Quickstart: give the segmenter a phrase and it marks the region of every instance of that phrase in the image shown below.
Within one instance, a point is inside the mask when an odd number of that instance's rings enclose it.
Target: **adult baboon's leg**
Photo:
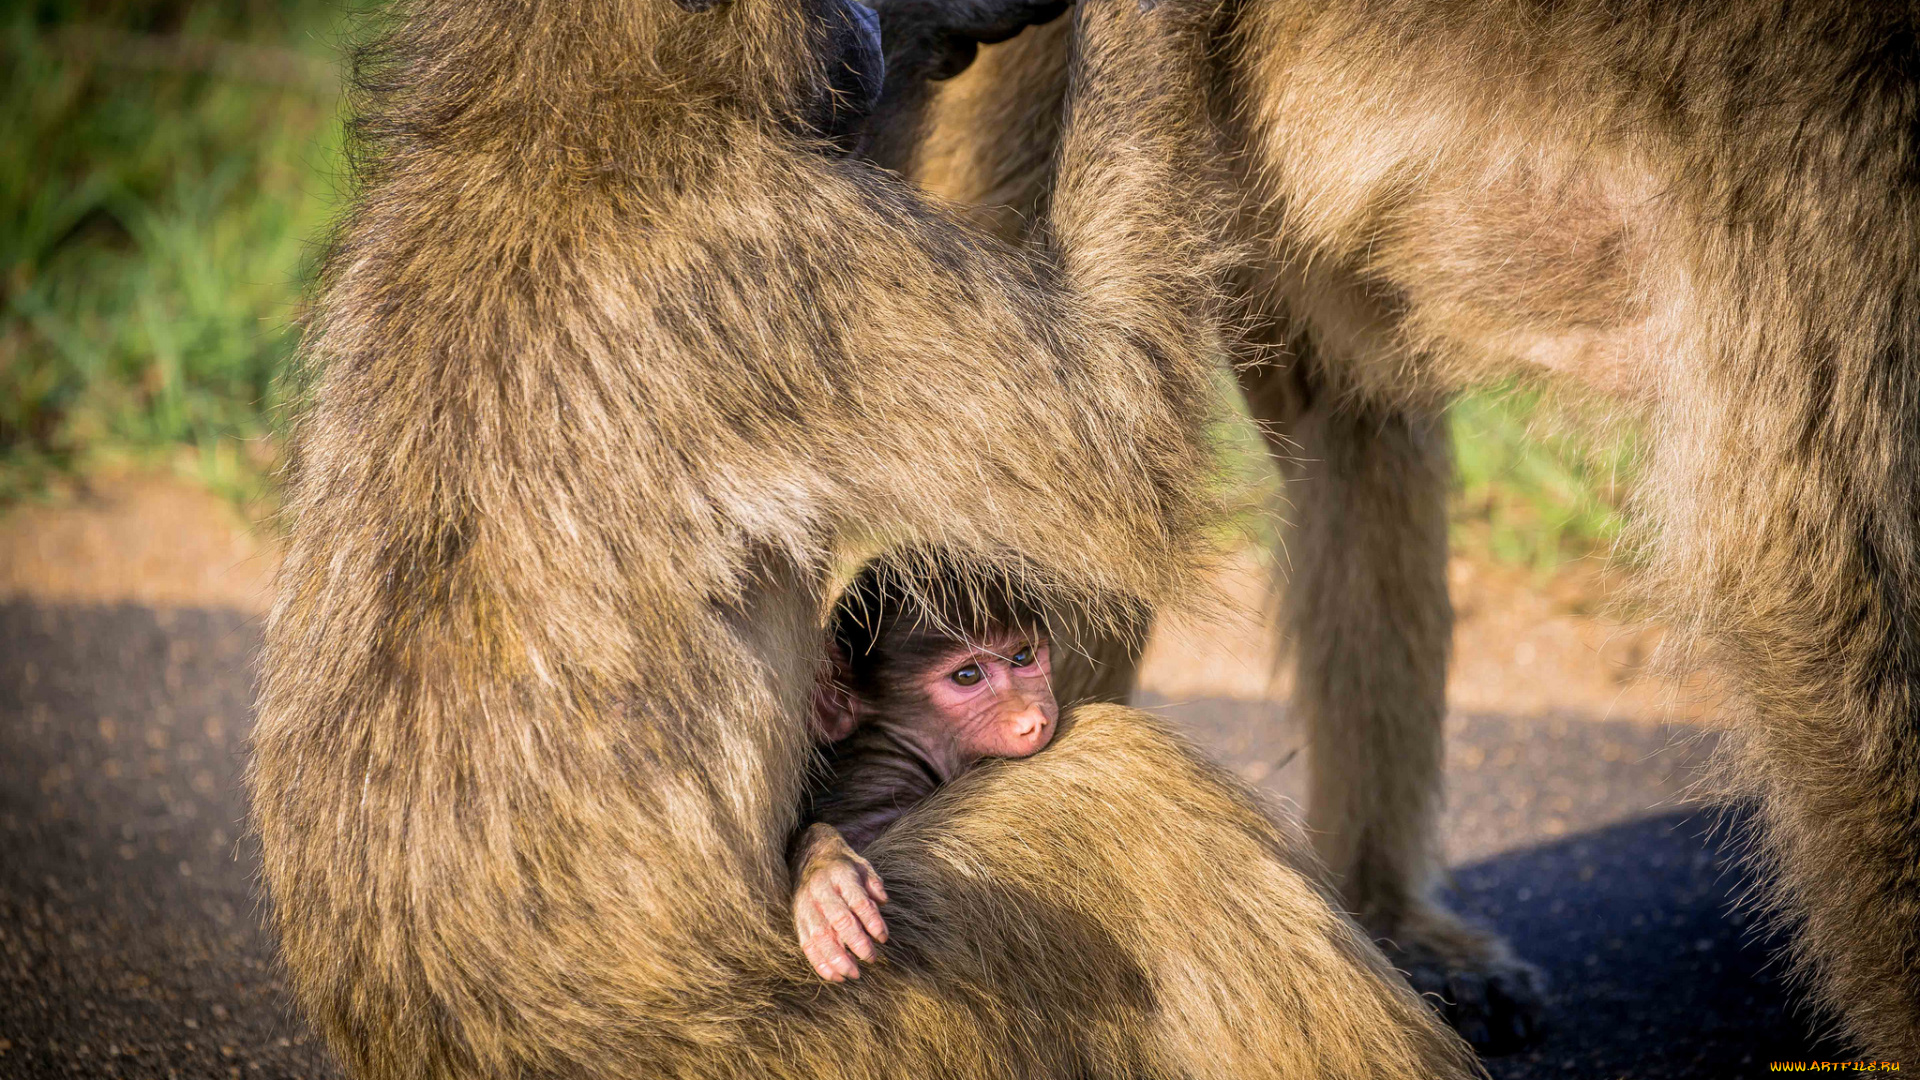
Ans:
[[[1707,370],[1665,409],[1653,475],[1660,486],[1663,531],[1654,581],[1669,617],[1726,676],[1735,721],[1722,739],[1720,763],[1733,791],[1751,798],[1761,859],[1776,889],[1759,897],[1791,926],[1795,967],[1816,999],[1860,1050],[1888,1060],[1920,1057],[1920,589],[1920,545],[1914,541],[1920,474],[1910,355],[1909,305],[1851,291],[1816,317],[1843,323],[1843,331],[1798,311],[1806,326],[1857,351],[1832,362],[1792,337],[1808,331],[1787,318],[1776,319],[1764,381],[1731,364],[1757,365],[1751,357],[1732,355],[1727,370]],[[1861,257],[1857,280],[1905,285],[1890,267]],[[1879,303],[1882,322],[1853,316]],[[1762,310],[1793,312],[1786,302]],[[1881,255],[1863,243],[1854,252]]]
[[[1348,903],[1421,990],[1439,994],[1447,1018],[1478,1048],[1506,1048],[1532,1038],[1542,1006],[1540,974],[1511,954],[1501,939],[1463,923],[1431,897],[1442,862],[1437,826],[1442,802],[1442,725],[1452,614],[1446,586],[1448,449],[1441,417],[1343,400],[1316,382],[1305,340],[1292,343],[1293,366],[1253,366],[1241,374],[1250,410],[1264,424],[1289,477],[1290,514],[1284,554],[1292,561],[1282,606],[1297,669],[1292,706],[1307,724],[1311,783],[1309,818],[1318,848]]]

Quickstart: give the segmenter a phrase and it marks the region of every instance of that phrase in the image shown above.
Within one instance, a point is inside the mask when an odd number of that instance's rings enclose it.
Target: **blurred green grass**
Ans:
[[[345,0],[37,0],[0,23],[0,501],[0,506],[101,470],[130,466],[181,470],[238,501],[270,500],[278,432],[296,390],[288,373],[302,286],[343,186],[338,49],[347,14]],[[1527,390],[1506,388],[1465,398],[1450,414],[1460,479],[1454,510],[1455,542],[1463,550],[1544,568],[1607,548],[1621,532],[1619,508],[1631,475],[1631,439],[1579,433]]]
[[[275,457],[272,436],[288,391],[284,375],[297,335],[292,323],[309,261],[337,197],[340,147],[339,88],[332,56],[339,5],[306,2],[122,3],[75,1],[32,4],[9,14],[0,32],[0,297],[0,503],[43,490],[50,482],[125,463],[183,469],[239,498],[263,491]]]
[[[1456,487],[1450,511],[1454,549],[1545,571],[1576,558],[1611,558],[1629,565],[1631,552],[1620,543],[1626,534],[1625,508],[1631,493],[1641,449],[1637,431],[1629,422],[1581,411],[1524,386],[1502,386],[1466,395],[1448,413],[1455,459]]]

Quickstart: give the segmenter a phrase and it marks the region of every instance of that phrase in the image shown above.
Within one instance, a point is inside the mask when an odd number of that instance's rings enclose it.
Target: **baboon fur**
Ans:
[[[1500,978],[1511,962],[1497,942],[1468,934],[1431,900],[1449,611],[1444,578],[1446,450],[1438,412],[1458,389],[1502,378],[1545,379],[1637,409],[1651,437],[1644,493],[1646,608],[1669,623],[1675,667],[1712,663],[1732,698],[1720,774],[1757,811],[1756,849],[1772,880],[1765,901],[1790,930],[1794,971],[1855,1044],[1884,1058],[1920,1058],[1920,407],[1920,146],[1920,40],[1911,4],[1685,0],[1234,0],[1216,43],[1214,112],[1243,200],[1234,235],[1261,251],[1239,274],[1256,338],[1277,348],[1242,379],[1254,414],[1287,438],[1293,507],[1286,606],[1314,765],[1310,822],[1351,907],[1419,972],[1421,957]],[[1050,26],[993,49],[936,95],[921,142],[899,165],[1009,234],[1042,212],[1068,41]]]
[[[297,430],[287,507],[291,536],[264,647],[250,789],[274,920],[297,999],[353,1075],[365,1077],[1460,1077],[1477,1066],[1318,887],[1303,840],[1149,717],[1109,706],[1069,714],[1053,747],[1016,767],[979,769],[917,809],[869,851],[892,893],[887,952],[856,984],[823,985],[792,941],[785,843],[797,820],[830,568],[860,546],[937,550],[1109,630],[1189,588],[1213,521],[1214,216],[1204,177],[1217,154],[1198,115],[1210,5],[1092,0],[1074,16],[1086,37],[1064,121],[1049,244],[1037,259],[1011,251],[815,136],[834,0],[739,0],[691,12],[662,0],[416,0],[360,67],[358,192],[327,259],[305,346],[317,386]]]

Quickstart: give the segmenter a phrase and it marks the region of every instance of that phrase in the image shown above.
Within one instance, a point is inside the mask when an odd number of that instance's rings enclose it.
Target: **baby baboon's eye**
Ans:
[[[982,677],[981,671],[977,664],[969,664],[955,671],[951,676],[952,681],[961,686],[973,686],[980,682]]]
[[[1009,658],[1010,664],[1015,667],[1023,667],[1031,665],[1034,661],[1033,648],[1029,645],[1021,645]]]

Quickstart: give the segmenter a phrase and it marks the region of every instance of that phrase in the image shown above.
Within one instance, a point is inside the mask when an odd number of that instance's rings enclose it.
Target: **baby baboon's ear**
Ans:
[[[860,703],[851,690],[851,669],[844,650],[836,643],[830,643],[827,652],[827,674],[816,682],[812,699],[810,723],[814,736],[822,742],[831,743],[845,739],[857,728],[860,720]]]

